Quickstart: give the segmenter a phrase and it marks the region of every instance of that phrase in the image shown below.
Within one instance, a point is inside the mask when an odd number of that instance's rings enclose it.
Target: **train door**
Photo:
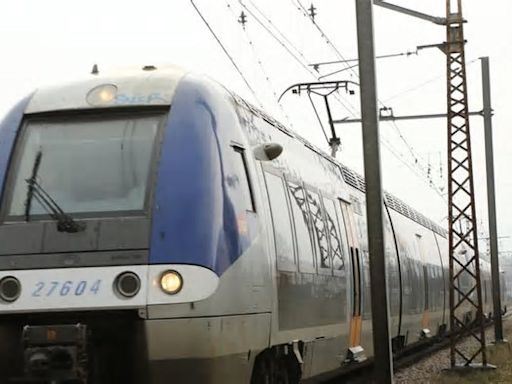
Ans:
[[[422,336],[430,333],[429,328],[429,317],[430,317],[429,313],[430,309],[429,304],[429,277],[428,268],[423,242],[422,236],[419,234],[415,234],[415,238],[417,250],[417,252],[420,258],[422,266],[421,273],[423,278],[424,300],[423,313],[421,321]]]
[[[362,351],[361,344],[362,318],[361,314],[362,310],[361,259],[360,250],[357,233],[356,225],[354,221],[354,214],[352,206],[346,202],[341,202],[341,206],[346,229],[349,249],[349,254],[351,269],[351,307],[350,318],[349,341],[350,351]]]

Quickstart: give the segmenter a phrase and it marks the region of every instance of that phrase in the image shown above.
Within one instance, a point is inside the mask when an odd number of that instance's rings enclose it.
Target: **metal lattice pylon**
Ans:
[[[462,0],[446,0],[447,22],[447,39],[445,50],[447,57],[448,124],[448,176],[449,210],[449,265],[450,299],[451,350],[450,357],[452,367],[458,365],[469,366],[475,363],[487,365],[486,356],[482,304],[481,283],[476,221],[474,188],[471,151],[464,47],[465,43],[463,31]],[[458,343],[462,338],[470,335],[474,342],[470,347],[461,348]]]

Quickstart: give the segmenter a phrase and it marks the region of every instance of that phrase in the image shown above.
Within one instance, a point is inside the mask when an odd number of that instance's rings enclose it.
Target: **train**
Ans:
[[[0,125],[0,180],[1,202],[0,243],[0,383],[237,383],[266,384],[310,382],[362,365],[373,355],[369,267],[364,179],[262,111],[207,76],[195,74],[176,66],[148,67],[94,74],[78,81],[38,89],[14,105]],[[385,247],[389,301],[391,342],[394,352],[449,331],[447,231],[390,193],[384,193]],[[485,313],[492,312],[490,269],[482,259],[482,282]]]

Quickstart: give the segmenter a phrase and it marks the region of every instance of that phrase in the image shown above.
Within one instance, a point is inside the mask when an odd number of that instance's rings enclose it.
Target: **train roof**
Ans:
[[[388,192],[384,191],[383,196],[385,204],[390,208],[429,229],[445,238],[447,234],[446,230],[404,202]],[[366,192],[366,184],[364,178],[360,175],[342,164],[340,164],[342,171],[343,177],[346,183],[359,190],[362,192]]]
[[[50,112],[60,110],[75,110],[93,108],[150,105],[170,105],[180,79],[188,72],[177,66],[168,66],[162,67],[146,66],[141,68],[129,68],[91,75],[84,79],[57,86],[43,87],[35,91],[26,109],[26,113]]]
[[[178,66],[169,65],[161,67],[147,66],[135,68],[133,67],[98,73],[97,75],[90,75],[84,79],[57,86],[44,87],[35,91],[26,109],[26,113],[50,112],[60,110],[73,110],[129,106],[158,105],[164,106],[170,105],[179,82],[188,72],[184,69]],[[278,121],[233,92],[224,87],[229,94],[240,104],[289,136],[299,141],[305,146],[327,160],[339,166],[344,180],[349,185],[365,193],[366,184],[364,178],[339,162]],[[444,237],[446,236],[446,230],[388,192],[384,192],[384,200],[387,206],[416,222]]]
[[[285,133],[301,142],[307,147],[326,159],[338,165],[341,169],[342,175],[345,182],[352,187],[364,193],[366,192],[366,183],[363,177],[324,152],[324,151],[313,145],[301,136],[285,127],[282,123],[271,117],[265,113],[237,95],[232,93],[239,103],[243,104],[254,113]],[[416,210],[404,202],[388,192],[384,191],[383,198],[386,206],[416,222],[443,237],[447,237],[447,231],[439,225]]]

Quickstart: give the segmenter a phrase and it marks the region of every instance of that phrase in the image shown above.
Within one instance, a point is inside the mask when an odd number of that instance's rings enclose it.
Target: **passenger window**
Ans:
[[[289,210],[284,187],[283,180],[279,177],[269,173],[265,174],[273,224],[277,263],[279,269],[291,270],[295,270],[295,262],[293,246],[291,223],[289,214]]]
[[[234,166],[237,178],[238,178],[240,190],[244,200],[244,206],[247,211],[251,211],[255,212],[255,206],[249,178],[248,169],[244,151],[244,149],[239,147],[234,146],[235,156]]]
[[[361,202],[356,196],[352,195],[350,195],[350,201],[351,201],[354,213],[358,215],[363,215],[362,211]]]
[[[290,199],[296,238],[299,267],[300,271],[314,271],[314,255],[312,245],[312,228],[306,201],[304,195],[304,190],[302,186],[292,183],[288,183],[288,188],[290,195]]]
[[[306,194],[312,221],[315,246],[318,251],[318,258],[319,260],[318,267],[322,269],[331,269],[332,264],[329,256],[327,232],[322,212],[322,208],[318,194],[310,191],[306,191]]]
[[[326,198],[323,199],[326,215],[327,231],[329,238],[331,249],[331,254],[333,266],[333,269],[339,271],[344,269],[344,257],[343,253],[342,246],[339,234],[339,228],[334,201]]]

